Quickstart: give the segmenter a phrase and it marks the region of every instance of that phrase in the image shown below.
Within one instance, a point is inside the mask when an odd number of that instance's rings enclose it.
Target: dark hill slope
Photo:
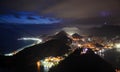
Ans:
[[[28,72],[35,72],[36,68],[37,68],[36,66],[36,62],[45,57],[52,56],[61,56],[67,52],[68,52],[68,50],[70,47],[65,44],[65,43],[58,39],[52,39],[54,40],[50,40],[42,44],[35,45],[27,48],[21,51],[15,55],[10,57],[0,56],[0,67],[10,68],[9,69],[13,71],[11,72],[25,72],[23,71]]]
[[[112,67],[113,66],[104,60],[99,56],[95,54],[91,50],[87,50],[89,51],[85,54],[79,54],[83,51],[81,48],[80,50],[76,50],[65,59],[62,61],[61,61],[59,65],[52,68],[51,68],[49,72],[115,72],[115,69]]]

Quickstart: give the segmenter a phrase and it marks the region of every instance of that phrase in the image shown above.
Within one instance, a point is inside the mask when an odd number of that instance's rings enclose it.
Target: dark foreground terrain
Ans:
[[[1,55],[0,58],[0,70],[1,70],[0,72],[37,72],[37,64],[36,66],[37,61],[38,61],[44,58],[44,57],[53,56],[61,56],[69,51],[67,50],[71,48],[67,45],[66,44],[66,43],[59,39],[53,39],[51,40],[50,40],[44,43],[35,45],[31,47],[26,48],[15,55],[13,56],[7,56],[9,57]]]

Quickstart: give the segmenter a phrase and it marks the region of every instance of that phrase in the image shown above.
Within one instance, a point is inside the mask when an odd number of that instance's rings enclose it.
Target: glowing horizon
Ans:
[[[0,14],[0,23],[7,23],[20,24],[47,24],[60,23],[61,21],[61,19],[57,19],[57,18],[46,16],[42,16],[34,14],[32,15],[28,13],[27,15],[27,11],[25,15],[25,13],[23,14],[13,14],[15,13],[11,14],[13,13],[9,14]]]

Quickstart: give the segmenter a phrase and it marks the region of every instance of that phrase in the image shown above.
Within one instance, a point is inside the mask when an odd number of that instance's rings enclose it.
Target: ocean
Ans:
[[[1,54],[8,53],[23,47],[30,44],[34,43],[34,41],[27,40],[27,41],[22,40],[18,40],[19,38],[26,37],[40,37],[42,35],[51,35],[55,33],[56,32],[62,28],[58,25],[42,25],[28,24],[24,25],[26,24],[0,24],[0,52]]]

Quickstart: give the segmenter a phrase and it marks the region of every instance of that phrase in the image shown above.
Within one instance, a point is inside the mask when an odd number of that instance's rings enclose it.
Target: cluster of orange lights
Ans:
[[[55,57],[47,57],[45,60],[45,61],[50,62],[58,62],[64,58],[62,57],[59,56]]]
[[[97,47],[95,44],[96,42],[95,41],[91,42],[85,42],[87,41],[83,38],[79,38],[71,37],[71,38],[74,42],[78,43],[77,46],[79,47],[90,48],[95,51],[98,51],[102,48]],[[102,44],[103,46],[103,48],[107,48],[111,49],[113,46],[113,44],[108,44],[106,45]],[[99,39],[98,41],[101,45],[101,41],[100,43],[101,40]],[[81,44],[78,42],[80,41],[84,42]]]
[[[116,72],[120,72],[120,69],[116,69]]]

